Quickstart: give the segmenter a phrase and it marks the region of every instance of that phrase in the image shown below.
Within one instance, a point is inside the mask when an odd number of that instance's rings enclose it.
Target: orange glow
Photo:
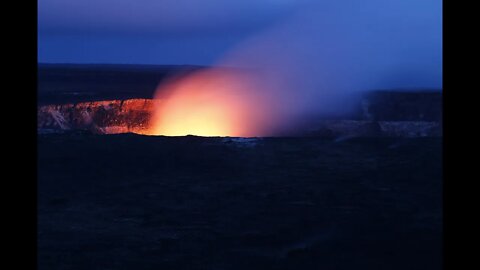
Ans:
[[[157,106],[151,119],[149,131],[151,135],[182,136],[187,135],[210,136],[230,136],[247,137],[264,135],[265,103],[261,101],[257,85],[247,76],[229,71],[217,69],[211,69],[206,71],[200,71],[179,80],[170,82],[161,86],[157,91],[155,98],[162,98],[162,103]]]

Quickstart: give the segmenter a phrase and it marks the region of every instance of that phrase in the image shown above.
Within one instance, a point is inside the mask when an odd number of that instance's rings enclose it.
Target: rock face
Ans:
[[[370,92],[359,101],[358,109],[351,115],[333,119],[321,119],[299,129],[293,134],[283,134],[287,136],[314,136],[338,138],[343,137],[437,137],[442,136],[441,92]],[[38,107],[38,129],[40,133],[63,132],[69,130],[82,130],[102,134],[134,133],[143,134],[149,134],[149,122],[155,106],[161,106],[161,100],[155,99],[127,99],[123,100],[98,101],[74,103],[59,105],[46,105]]]
[[[128,99],[126,100],[115,100],[105,101],[85,102],[74,104],[52,105],[39,106],[37,113],[37,118],[38,128],[40,132],[59,132],[67,130],[88,130],[95,133],[106,134],[127,133],[129,132],[143,134],[147,133],[148,129],[148,123],[156,103],[161,101],[153,99]]]
[[[435,121],[376,121],[354,120],[324,120],[318,122],[316,126],[308,130],[304,135],[311,136],[340,138],[357,137],[442,137],[442,128],[440,123]]]
[[[373,91],[364,95],[361,102],[362,118],[364,120],[383,121],[414,121],[441,122],[442,116],[442,95],[440,91],[418,91],[414,92],[398,91]]]

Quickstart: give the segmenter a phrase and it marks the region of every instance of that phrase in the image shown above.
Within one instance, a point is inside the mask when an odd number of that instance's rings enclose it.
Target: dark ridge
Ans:
[[[437,121],[441,122],[442,118],[442,91],[439,89],[421,89],[417,90],[378,90],[365,93],[362,102],[363,109],[368,106],[368,113],[364,109],[363,114],[364,118],[369,118],[364,114],[370,114],[371,120],[378,121]]]
[[[96,69],[119,70],[154,70],[177,69],[196,69],[205,68],[204,66],[194,65],[159,65],[137,64],[120,64],[98,63],[85,64],[65,63],[38,63],[37,65],[40,70],[40,68],[45,69],[78,69],[76,70],[85,69]]]
[[[159,83],[172,76],[186,74],[204,68],[199,66],[176,66],[132,65],[88,64],[83,65],[73,64],[38,64],[38,105],[73,103],[91,101],[118,99],[145,98],[152,98],[156,88]]]

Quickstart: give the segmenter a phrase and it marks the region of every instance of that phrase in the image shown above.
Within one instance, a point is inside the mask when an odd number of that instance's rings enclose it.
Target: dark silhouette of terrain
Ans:
[[[90,65],[84,64],[38,64],[38,105],[73,103],[91,101],[137,98],[152,98],[158,84],[170,76],[186,74],[193,71],[203,68],[199,66],[168,66],[164,65],[160,66],[150,65],[104,65],[94,64]]]
[[[116,135],[92,135],[81,133],[39,135],[38,180],[38,247],[39,269],[352,269],[441,269],[442,255],[442,201],[441,138],[394,139],[356,139],[339,142],[316,138],[273,138],[255,139],[143,136],[130,134]]]

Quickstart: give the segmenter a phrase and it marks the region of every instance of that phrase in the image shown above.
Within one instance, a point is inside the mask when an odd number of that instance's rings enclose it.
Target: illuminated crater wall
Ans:
[[[286,135],[333,137],[351,136],[356,137],[421,137],[442,136],[442,122],[441,101],[442,97],[440,92],[374,92],[367,95],[359,101],[357,110],[350,115],[334,118],[315,119],[300,127],[293,133]],[[74,130],[83,130],[99,134],[133,133],[151,135],[159,135],[158,124],[155,114],[168,111],[168,104],[160,99],[126,99],[122,100],[83,102],[55,105],[47,105],[39,106],[37,112],[39,133],[59,133]],[[158,109],[163,107],[167,110]]]
[[[152,99],[128,99],[126,100],[116,100],[104,101],[84,102],[73,104],[51,105],[39,106],[37,113],[37,118],[38,128],[40,132],[57,132],[69,130],[87,130],[95,133],[104,134],[130,133],[149,134],[149,123],[154,108],[161,101]]]

